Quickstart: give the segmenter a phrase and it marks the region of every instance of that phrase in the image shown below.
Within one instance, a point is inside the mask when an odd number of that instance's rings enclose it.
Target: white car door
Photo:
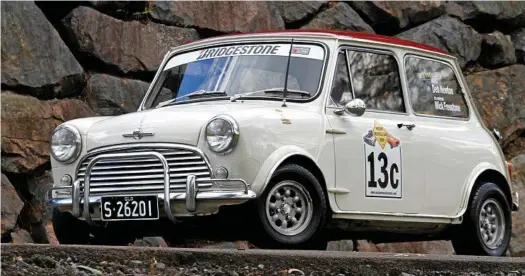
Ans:
[[[411,129],[412,121],[406,110],[397,60],[393,53],[350,48],[342,48],[338,54],[338,59],[326,113],[332,129],[335,148],[336,170],[336,204],[342,211],[418,214],[424,201],[425,184],[423,171],[422,158],[414,145],[416,129]],[[364,114],[358,117],[345,113],[339,115],[333,112],[340,109],[353,98],[362,99],[366,104],[367,108]]]
[[[477,122],[473,121],[459,81],[457,75],[450,63],[417,55],[406,55],[404,58],[410,107],[415,115],[414,120],[418,133],[421,152],[425,157],[425,171],[426,192],[421,195],[426,197],[422,212],[432,215],[445,216],[454,216],[458,213],[470,175],[477,165],[485,161],[488,156],[484,154],[486,146],[487,134],[481,131]]]

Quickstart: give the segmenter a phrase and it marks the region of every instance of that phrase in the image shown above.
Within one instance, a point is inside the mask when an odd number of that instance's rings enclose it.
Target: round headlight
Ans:
[[[77,159],[80,153],[81,149],[81,138],[80,134],[77,129],[69,125],[59,125],[55,130],[52,135],[51,142],[51,153],[54,159],[64,163],[70,163]]]
[[[217,153],[227,154],[233,150],[237,142],[239,135],[239,129],[237,124],[234,119],[229,116],[224,115],[220,115],[215,117],[209,121],[206,127],[205,133],[206,141],[210,149],[211,150]]]

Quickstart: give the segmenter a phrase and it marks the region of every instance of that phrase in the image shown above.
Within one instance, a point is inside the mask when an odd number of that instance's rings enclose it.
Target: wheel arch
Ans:
[[[468,191],[467,195],[462,202],[462,206],[460,215],[463,215],[466,211],[471,200],[474,192],[480,185],[487,181],[489,181],[497,185],[503,192],[506,198],[510,208],[512,209],[512,192],[509,181],[506,178],[503,173],[502,173],[493,166],[485,166],[485,168],[478,170],[477,174],[472,179],[467,191]]]
[[[261,168],[254,180],[252,187],[258,196],[263,193],[270,181],[275,171],[284,165],[289,164],[294,164],[301,165],[314,174],[314,175],[319,181],[325,194],[326,199],[328,200],[326,181],[324,174],[312,155],[307,151],[299,147],[293,146],[286,146],[281,148],[280,148],[270,155],[261,167]]]
[[[316,162],[309,158],[303,155],[297,154],[293,154],[284,159],[277,167],[277,169],[287,164],[296,164],[302,166],[308,170],[317,178],[320,183],[324,193],[326,201],[329,202],[328,194],[327,192],[326,181],[324,175],[319,167]]]

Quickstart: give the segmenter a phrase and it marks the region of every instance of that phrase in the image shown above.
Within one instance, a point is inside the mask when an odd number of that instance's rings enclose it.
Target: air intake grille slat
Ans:
[[[136,169],[138,165],[106,165],[98,163],[97,167],[97,171],[104,170],[129,169]],[[193,162],[177,162],[179,163],[172,162],[168,162],[170,166],[170,167],[177,166],[190,166],[205,165],[207,164],[203,161],[197,161]],[[162,168],[162,164],[158,163],[141,163],[140,166],[142,168]],[[78,171],[80,172],[85,172],[85,171],[87,164]],[[79,175],[83,175],[83,173],[79,173]],[[113,163],[114,164],[117,162]]]
[[[91,171],[90,180],[90,194],[95,195],[99,195],[118,192],[120,191],[125,192],[133,191],[159,193],[163,192],[164,174],[162,163],[157,159],[148,157],[132,158],[127,157],[125,158],[114,158],[111,160],[101,160],[94,165]],[[179,189],[184,191],[185,187],[186,177],[190,174],[195,174],[198,179],[211,179],[211,173],[210,169],[202,156],[196,151],[189,150],[185,148],[136,148],[132,149],[121,149],[109,152],[105,151],[104,154],[111,153],[122,153],[152,151],[158,152],[164,156],[168,162],[170,171],[170,185],[171,189]],[[77,177],[81,183],[81,190],[83,190],[85,171],[90,160],[96,156],[96,154],[82,161],[82,165],[78,168]],[[199,183],[199,188],[204,188],[209,187],[213,184],[211,183]]]

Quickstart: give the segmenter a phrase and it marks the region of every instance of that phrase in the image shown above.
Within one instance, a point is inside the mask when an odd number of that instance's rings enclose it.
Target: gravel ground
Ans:
[[[422,256],[402,254],[353,254],[306,252],[288,252],[249,250],[232,250],[172,249],[128,247],[87,247],[65,246],[15,245],[2,244],[2,275],[153,275],[325,275],[341,275],[434,276],[440,275],[499,276],[525,276],[525,258],[485,258],[449,256]]]

